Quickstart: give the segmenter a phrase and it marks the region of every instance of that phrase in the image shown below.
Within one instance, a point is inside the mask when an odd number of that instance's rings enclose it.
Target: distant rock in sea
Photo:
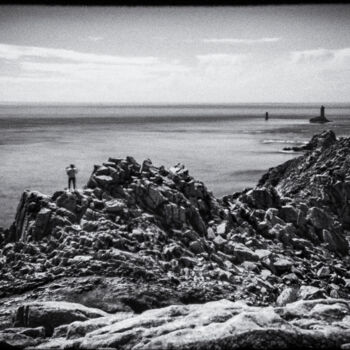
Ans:
[[[169,169],[153,165],[149,159],[141,165],[132,156],[125,159],[110,158],[102,166],[95,166],[85,189],[73,192],[59,191],[50,196],[33,191],[25,191],[21,197],[14,224],[8,229],[0,231],[0,346],[22,349],[80,349],[111,348],[123,350],[136,349],[256,349],[268,348],[275,349],[325,349],[338,348],[350,342],[350,265],[349,250],[350,210],[350,138],[337,138],[331,130],[314,136],[302,149],[304,154],[267,171],[256,187],[217,199],[203,183],[193,178],[185,166],[178,164]]]
[[[323,106],[321,106],[320,112],[320,116],[311,118],[309,121],[311,122],[309,123],[322,123],[320,124],[326,123],[331,121],[329,120],[325,117],[325,107]]]

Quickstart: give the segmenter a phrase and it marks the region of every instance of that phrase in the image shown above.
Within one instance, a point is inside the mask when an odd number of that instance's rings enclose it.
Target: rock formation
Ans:
[[[323,106],[321,106],[320,111],[320,116],[311,118],[309,121],[311,122],[309,123],[319,123],[323,124],[329,122],[330,122],[325,116],[325,107]]]
[[[149,310],[137,315],[130,313],[120,312],[83,320],[76,320],[69,323],[64,320],[56,327],[52,338],[44,340],[41,344],[38,336],[33,330],[37,332],[46,326],[46,322],[40,318],[35,318],[28,326],[42,325],[35,328],[21,328],[21,333],[17,334],[18,338],[13,338],[14,328],[3,331],[0,338],[4,342],[15,344],[31,338],[31,343],[36,345],[34,349],[121,349],[148,350],[179,349],[263,349],[262,345],[268,349],[335,349],[350,341],[349,318],[350,303],[347,299],[327,299],[303,300],[291,303],[283,307],[262,307],[250,306],[240,301],[233,302],[225,299],[204,304],[173,305],[159,309]],[[29,330],[32,330],[33,337],[28,336]],[[45,310],[46,304],[42,303],[41,308]],[[56,310],[60,311],[60,304],[58,303]]]
[[[125,349],[194,349],[259,348],[267,342],[274,348],[292,348],[298,344],[299,348],[328,348],[350,342],[350,276],[347,234],[350,226],[350,168],[348,162],[350,139],[344,138],[337,139],[331,131],[315,136],[302,150],[304,154],[268,171],[261,179],[256,187],[218,199],[180,163],[171,168],[157,167],[148,159],[139,165],[131,156],[124,159],[111,158],[100,166],[96,164],[85,189],[76,192],[59,191],[50,196],[28,191],[22,194],[14,224],[8,229],[0,232],[0,301],[0,343],[18,347],[55,348],[59,347],[80,349],[102,347]]]

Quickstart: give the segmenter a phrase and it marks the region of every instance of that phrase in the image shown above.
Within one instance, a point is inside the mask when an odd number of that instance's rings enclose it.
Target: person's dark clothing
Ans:
[[[74,191],[76,188],[76,178],[74,177],[69,177],[68,180],[68,188],[70,191],[71,185],[72,184]]]

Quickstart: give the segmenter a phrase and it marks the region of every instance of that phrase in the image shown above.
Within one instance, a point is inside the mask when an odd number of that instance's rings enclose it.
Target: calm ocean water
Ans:
[[[188,167],[191,175],[201,180],[218,196],[235,192],[255,185],[262,174],[269,168],[285,161],[297,155],[283,152],[282,147],[307,142],[314,133],[327,129],[333,129],[338,136],[350,136],[350,104],[340,104],[326,105],[326,116],[334,122],[324,125],[315,125],[308,122],[308,118],[319,115],[319,105],[273,104],[256,104],[252,105],[198,106],[98,106],[0,105],[0,176],[1,180],[0,197],[0,226],[9,226],[13,219],[20,196],[23,190],[28,188],[50,194],[67,186],[64,167],[73,162],[79,169],[78,186],[82,187],[86,183],[94,164],[100,164],[110,157],[123,157],[130,155],[140,162],[147,158],[151,158],[154,164],[170,166],[180,162]],[[270,118],[269,122],[264,122],[265,111],[269,111]]]

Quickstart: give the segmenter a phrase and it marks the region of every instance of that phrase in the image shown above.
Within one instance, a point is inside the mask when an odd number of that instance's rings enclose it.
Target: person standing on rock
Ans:
[[[76,188],[76,174],[78,173],[78,169],[76,168],[74,164],[69,165],[71,166],[66,167],[66,171],[68,178],[68,190],[70,190],[72,183],[73,190],[77,189]]]

